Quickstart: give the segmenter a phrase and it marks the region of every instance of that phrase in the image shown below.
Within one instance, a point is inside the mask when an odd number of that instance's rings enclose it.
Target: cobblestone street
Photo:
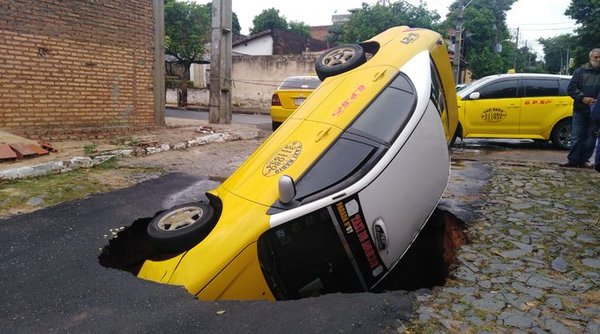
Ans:
[[[410,328],[415,332],[510,333],[600,333],[600,203],[597,198],[600,187],[600,176],[592,170],[549,168],[547,163],[516,163],[494,161],[483,164],[490,168],[491,177],[482,190],[481,204],[475,213],[473,221],[467,221],[470,244],[460,248],[457,265],[445,287],[419,291],[419,308]]]

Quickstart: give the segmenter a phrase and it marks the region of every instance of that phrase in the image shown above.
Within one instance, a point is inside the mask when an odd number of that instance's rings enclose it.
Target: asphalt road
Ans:
[[[99,264],[100,249],[108,244],[109,230],[130,226],[135,220],[152,217],[156,212],[178,204],[201,199],[205,191],[217,185],[208,180],[183,174],[170,174],[163,177],[141,183],[131,188],[100,195],[0,221],[0,332],[11,333],[55,332],[74,333],[101,332],[131,332],[154,333],[174,332],[247,333],[265,332],[274,333],[358,332],[394,332],[413,312],[412,306],[416,294],[401,291],[378,294],[338,294],[287,302],[241,301],[209,302],[196,300],[182,288],[143,281],[122,270],[107,268]]]
[[[232,113],[232,123],[237,124],[254,124],[259,128],[263,130],[272,130],[272,122],[271,118],[269,114],[265,114],[257,113],[253,114],[237,113]],[[169,117],[173,117],[187,119],[208,120],[208,111],[202,110],[181,110],[174,108],[165,108],[165,116]]]

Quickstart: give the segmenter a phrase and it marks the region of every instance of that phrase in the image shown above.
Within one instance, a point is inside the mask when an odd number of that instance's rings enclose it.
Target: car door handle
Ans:
[[[326,137],[329,132],[331,129],[331,127],[328,127],[327,129],[319,131],[316,138],[315,139],[315,143],[320,141],[321,140],[325,137]]]

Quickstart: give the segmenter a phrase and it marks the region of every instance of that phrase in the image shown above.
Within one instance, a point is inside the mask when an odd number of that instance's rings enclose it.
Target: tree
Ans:
[[[564,74],[569,73],[569,60],[572,56],[572,53],[575,48],[575,38],[569,34],[565,34],[545,39],[543,38],[537,39],[543,47],[544,53],[544,58],[547,70],[551,73],[559,73]]]
[[[289,22],[289,31],[293,32],[306,38],[311,38],[311,33],[310,26],[309,26],[303,22],[302,22],[293,21]]]
[[[183,107],[187,106],[187,88],[191,64],[200,62],[205,54],[205,46],[208,42],[211,25],[210,9],[203,5],[199,5],[193,2],[180,2],[172,0],[168,0],[165,4],[165,43],[166,53],[175,57],[184,70],[181,76],[181,93],[178,99],[178,106]]]
[[[443,25],[446,29],[456,26],[456,22],[460,19],[461,12],[463,12],[464,28],[464,37],[462,51],[464,58],[472,72],[472,77],[476,79],[490,74],[505,73],[508,69],[512,68],[518,53],[514,47],[507,47],[506,41],[511,37],[506,24],[506,13],[516,0],[474,0],[462,11],[462,6],[466,5],[465,1],[457,0],[449,7],[450,11]],[[502,51],[497,54],[496,50],[496,44],[502,45]]]
[[[576,67],[586,63],[589,58],[589,51],[600,46],[600,0],[571,0],[571,2],[565,13],[582,26],[576,29],[577,35],[575,36],[574,53],[574,62]]]
[[[274,8],[264,10],[253,19],[253,27],[250,31],[251,34],[255,34],[266,30],[273,29],[277,29],[288,30],[288,25],[287,21],[285,17],[280,15],[278,10]]]
[[[349,21],[340,26],[334,25],[331,30],[335,34],[328,40],[329,42],[338,41],[341,43],[356,43],[370,38],[392,27],[405,25],[413,27],[426,28],[436,30],[439,26],[440,15],[435,11],[428,11],[425,5],[421,0],[419,7],[415,7],[403,1],[397,1],[388,6],[379,4],[371,5],[363,3],[362,8],[357,11],[351,16]],[[341,30],[341,33],[337,33]]]

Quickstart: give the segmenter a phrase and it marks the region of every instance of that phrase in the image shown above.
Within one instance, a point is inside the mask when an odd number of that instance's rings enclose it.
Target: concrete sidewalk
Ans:
[[[261,132],[255,125],[243,124],[209,124],[205,121],[197,120],[186,120],[166,118],[167,126],[156,131],[130,134],[120,139],[69,141],[53,143],[58,152],[47,155],[7,161],[0,163],[0,180],[11,180],[45,175],[55,173],[63,173],[82,168],[90,168],[111,159],[142,156],[173,150],[182,150],[187,148],[225,141],[254,139],[261,136]],[[95,150],[91,153],[86,155],[86,150]]]

